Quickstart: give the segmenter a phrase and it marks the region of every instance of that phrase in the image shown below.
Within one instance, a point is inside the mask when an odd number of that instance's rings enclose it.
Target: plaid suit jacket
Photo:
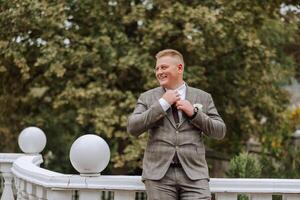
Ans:
[[[183,112],[182,118],[178,126],[176,126],[171,109],[164,111],[158,101],[166,91],[161,87],[154,88],[140,95],[133,113],[129,117],[127,127],[128,132],[136,136],[138,136],[144,132],[148,131],[148,139],[146,148],[144,154],[142,179],[159,180],[165,175],[176,152],[184,170],[188,177],[192,180],[204,179],[209,178],[208,169],[205,157],[205,148],[203,142],[203,134],[216,139],[222,139],[225,135],[226,127],[222,119],[219,115],[216,109],[210,94],[199,89],[187,86],[186,95],[186,99],[193,104],[203,104],[202,112],[200,110],[193,119],[189,119]]]

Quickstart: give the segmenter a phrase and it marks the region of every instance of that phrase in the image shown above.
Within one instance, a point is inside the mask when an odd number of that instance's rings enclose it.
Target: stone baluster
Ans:
[[[251,194],[250,199],[251,200],[272,200],[272,194]]]
[[[115,191],[114,194],[114,200],[135,200],[135,196],[136,192],[134,191]]]
[[[23,200],[28,200],[28,196],[26,192],[26,181],[20,179],[20,184],[21,198]]]
[[[102,192],[99,190],[93,190],[83,189],[79,191],[79,200],[101,200],[102,198],[101,199],[102,195]]]
[[[283,195],[283,198],[281,199],[286,200],[299,200],[300,198],[300,194],[287,194]]]
[[[32,183],[27,183],[26,192],[27,190],[28,198],[30,200],[37,200],[36,193],[36,185]]]
[[[2,172],[2,175],[4,179],[4,189],[2,195],[1,200],[14,200],[14,197],[12,189],[12,185],[13,177],[12,173],[8,172],[4,172],[3,174]]]
[[[36,188],[36,194],[37,200],[45,200],[46,198],[46,189],[42,187],[37,185]]]
[[[216,198],[214,199],[219,200],[237,200],[237,194],[235,193],[216,193],[215,196]]]
[[[251,200],[272,200],[272,194],[251,194],[250,199]]]
[[[72,200],[72,190],[59,190],[47,189],[47,195],[46,199],[49,200]],[[88,200],[90,199],[85,199]]]
[[[16,196],[17,196],[17,200],[21,200],[21,194],[20,183],[20,179],[16,177],[15,176],[14,182],[15,180],[15,187],[17,191]]]

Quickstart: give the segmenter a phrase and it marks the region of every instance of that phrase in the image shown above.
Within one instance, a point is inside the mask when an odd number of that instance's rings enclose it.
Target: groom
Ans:
[[[180,200],[203,199],[207,200],[211,199],[209,187],[209,177],[207,164],[205,158],[205,148],[203,142],[203,135],[221,140],[225,135],[226,127],[222,119],[219,115],[216,109],[210,94],[197,88],[190,87],[183,81],[184,65],[184,61],[181,53],[172,49],[166,49],[156,54],[156,62],[155,73],[160,86],[150,90],[140,95],[133,113],[128,119],[128,123],[127,128],[129,133],[138,136],[148,130],[148,139],[143,161],[143,171],[142,178],[145,184],[148,198],[148,200]]]

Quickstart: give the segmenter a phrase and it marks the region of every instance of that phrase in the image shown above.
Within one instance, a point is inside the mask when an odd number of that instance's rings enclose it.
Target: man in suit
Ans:
[[[226,128],[214,105],[212,98],[210,94],[201,90],[189,86],[183,81],[184,65],[184,61],[181,53],[172,49],[167,49],[157,53],[156,60],[155,74],[160,86],[150,90],[140,95],[133,113],[128,119],[128,132],[137,136],[148,130],[148,139],[143,161],[143,169],[142,178],[145,184],[148,198],[150,200],[178,200],[203,199],[207,200],[211,199],[208,180],[209,181],[208,169],[205,157],[205,148],[203,142],[203,134],[211,138],[221,139],[225,136]]]

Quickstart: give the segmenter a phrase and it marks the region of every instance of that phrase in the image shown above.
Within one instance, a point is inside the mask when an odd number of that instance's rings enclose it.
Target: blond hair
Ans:
[[[184,60],[182,55],[179,51],[172,49],[166,49],[161,51],[160,51],[155,55],[156,59],[158,59],[165,56],[178,57],[179,59],[182,63],[183,64],[184,64]]]

